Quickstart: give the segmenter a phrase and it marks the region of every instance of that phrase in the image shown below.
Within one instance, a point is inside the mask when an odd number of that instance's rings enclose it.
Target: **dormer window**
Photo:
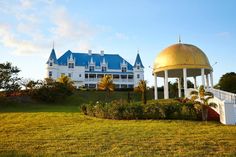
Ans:
[[[68,68],[74,68],[74,63],[69,63]]]
[[[53,66],[53,63],[51,62],[50,61],[49,66]]]
[[[89,66],[89,71],[94,71],[94,66]]]
[[[107,69],[105,66],[102,66],[102,72],[105,72]]]
[[[138,64],[137,69],[140,69],[140,66]]]
[[[126,72],[127,70],[127,68],[126,67],[122,67],[122,72]]]

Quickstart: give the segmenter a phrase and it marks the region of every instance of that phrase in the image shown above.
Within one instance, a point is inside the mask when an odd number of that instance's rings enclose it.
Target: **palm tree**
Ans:
[[[68,86],[73,86],[74,82],[67,76],[65,75],[63,75],[57,79],[57,82],[61,83]]]
[[[204,86],[200,86],[198,91],[193,91],[189,94],[191,94],[191,100],[194,101],[195,105],[195,108],[199,110],[201,110],[202,114],[202,119],[203,121],[207,121],[208,115],[208,107],[215,107],[218,105],[214,103],[209,103],[209,100],[213,98],[214,97],[213,93],[209,92],[206,92],[204,88]]]
[[[108,95],[110,95],[110,92],[114,91],[115,87],[115,84],[114,86],[113,81],[111,75],[105,75],[100,81],[98,84],[98,88],[99,90],[103,90],[108,92]]]
[[[140,92],[142,95],[142,100],[143,104],[146,104],[147,100],[146,94],[147,90],[147,81],[143,80],[140,80],[138,86],[134,88],[135,93],[136,92]]]

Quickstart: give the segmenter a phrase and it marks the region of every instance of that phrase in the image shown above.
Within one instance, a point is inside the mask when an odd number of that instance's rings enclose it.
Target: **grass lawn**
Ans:
[[[115,156],[176,156],[236,156],[236,126],[225,126],[216,122],[212,122],[178,121],[157,120],[137,121],[120,121],[99,119],[85,116],[78,112],[2,112],[0,115],[0,156],[85,156],[89,157],[96,156],[106,156],[110,157]]]

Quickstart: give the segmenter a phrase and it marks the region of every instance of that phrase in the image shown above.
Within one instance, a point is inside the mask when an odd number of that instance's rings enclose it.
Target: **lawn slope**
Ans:
[[[236,156],[236,126],[225,126],[215,122],[175,121],[154,121],[150,120],[146,121],[122,121],[98,119],[85,116],[80,113],[72,112],[37,112],[31,113],[21,112],[13,113],[0,113],[0,156],[109,156],[161,156],[206,156],[210,155],[219,156]]]

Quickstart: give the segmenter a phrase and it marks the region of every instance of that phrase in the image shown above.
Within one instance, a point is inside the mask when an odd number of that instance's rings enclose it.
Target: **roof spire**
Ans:
[[[54,48],[54,39],[53,41],[53,50]]]
[[[135,66],[140,65],[142,69],[143,67],[144,69],[144,67],[141,60],[139,53],[138,53],[136,57],[135,64],[134,62],[134,67],[137,67]]]
[[[137,53],[139,53],[139,47],[137,50]]]
[[[181,36],[179,34],[178,41],[180,44],[181,42]]]

